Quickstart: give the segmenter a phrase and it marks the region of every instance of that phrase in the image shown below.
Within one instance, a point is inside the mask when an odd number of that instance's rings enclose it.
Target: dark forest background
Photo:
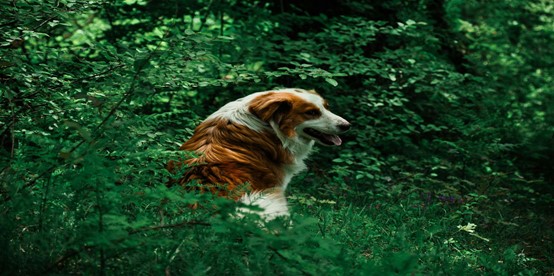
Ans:
[[[550,0],[398,0],[376,1],[337,0],[319,1],[127,0],[123,1],[13,0],[0,3],[0,274],[134,274],[199,275],[206,274],[365,275],[372,274],[429,275],[446,274],[541,275],[554,273],[553,219],[554,141],[554,3]],[[250,93],[277,87],[297,87],[316,90],[330,101],[332,110],[354,123],[340,148],[318,148],[308,163],[309,170],[294,179],[288,192],[292,209],[292,226],[278,219],[262,227],[254,218],[236,219],[231,215],[236,203],[204,194],[185,193],[181,187],[165,187],[170,175],[164,168],[167,161],[184,155],[176,150],[200,121],[223,104]],[[190,209],[189,204],[208,200],[210,208]]]

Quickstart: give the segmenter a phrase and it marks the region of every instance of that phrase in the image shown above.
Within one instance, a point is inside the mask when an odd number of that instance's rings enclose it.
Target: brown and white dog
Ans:
[[[267,220],[280,216],[285,216],[289,214],[285,193],[288,184],[293,176],[306,168],[304,161],[308,156],[315,142],[324,145],[341,145],[342,141],[338,135],[350,128],[350,123],[329,111],[327,101],[313,90],[293,89],[282,89],[254,93],[227,104],[211,115],[196,128],[192,137],[181,146],[180,150],[194,152],[198,156],[181,162],[169,162],[168,169],[173,172],[184,164],[187,169],[177,182],[183,186],[190,181],[196,181],[202,191],[209,191],[220,196],[232,198],[261,208],[260,216]]]

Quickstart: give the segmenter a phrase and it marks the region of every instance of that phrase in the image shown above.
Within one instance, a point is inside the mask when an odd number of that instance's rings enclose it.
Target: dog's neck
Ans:
[[[315,142],[312,140],[301,137],[297,135],[291,137],[287,137],[280,129],[278,124],[271,120],[269,124],[272,130],[282,143],[283,148],[291,152],[296,158],[298,162],[302,161],[307,158]]]

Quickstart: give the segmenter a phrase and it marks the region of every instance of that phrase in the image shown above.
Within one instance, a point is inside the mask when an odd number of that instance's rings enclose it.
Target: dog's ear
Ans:
[[[273,119],[276,123],[280,123],[282,119],[292,108],[292,100],[289,95],[273,92],[269,92],[271,93],[264,94],[253,99],[250,104],[249,109],[250,112],[265,122],[268,122]]]

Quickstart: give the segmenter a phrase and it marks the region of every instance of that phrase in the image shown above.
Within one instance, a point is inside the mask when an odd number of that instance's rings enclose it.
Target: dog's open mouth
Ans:
[[[342,144],[342,141],[340,137],[336,135],[330,134],[326,134],[315,129],[311,128],[305,128],[303,131],[305,134],[325,145],[334,145],[338,146]]]

